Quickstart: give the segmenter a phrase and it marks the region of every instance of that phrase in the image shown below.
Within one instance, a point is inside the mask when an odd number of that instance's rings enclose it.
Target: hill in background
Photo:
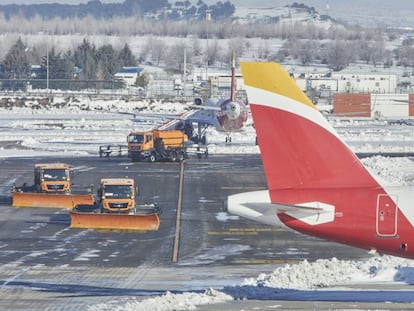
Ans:
[[[160,19],[182,20],[201,19],[205,18],[207,10],[211,11],[211,16],[218,19],[232,16],[235,10],[234,5],[229,1],[222,2],[218,1],[216,4],[208,5],[201,0],[193,3],[188,0],[171,3],[167,0],[153,0],[149,1],[143,0],[126,0],[122,2],[104,3],[98,0],[91,0],[86,3],[74,4],[52,3],[21,5],[15,4],[1,5],[0,10],[4,15],[7,20],[14,16],[22,16],[29,19],[39,16],[45,19],[60,18],[82,18],[87,16],[91,16],[95,18],[112,18],[116,17],[145,16]]]
[[[316,9],[323,15],[328,15],[336,19],[340,19],[349,23],[366,26],[397,27],[414,27],[414,1],[404,0],[396,0],[392,1],[386,0],[304,0],[296,2],[305,4]],[[258,8],[268,8],[279,7],[291,4],[296,1],[282,0],[274,0],[270,1],[264,0],[237,0],[237,8],[241,7]],[[213,1],[206,0],[207,3],[212,3]]]

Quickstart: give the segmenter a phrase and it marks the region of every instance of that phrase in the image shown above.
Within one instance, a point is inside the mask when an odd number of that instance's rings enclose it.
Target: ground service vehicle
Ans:
[[[178,130],[167,130],[163,131],[159,130],[152,130],[154,131],[142,132],[133,132],[129,134],[127,138],[128,146],[128,154],[132,161],[138,161],[146,159],[151,162],[160,160],[183,161],[187,156],[187,146],[188,138],[186,134]]]
[[[123,179],[121,178],[115,179],[101,179],[101,183],[98,192],[98,200],[102,213],[118,213],[135,214],[135,198],[138,191],[135,187],[134,180],[132,179]]]
[[[96,202],[92,205],[79,205],[70,212],[72,228],[91,228],[100,229],[133,230],[144,231],[151,230],[155,231],[159,229],[158,204],[150,204],[136,205],[136,198],[138,194],[138,190],[133,179],[125,178],[103,178],[98,189]]]
[[[37,192],[57,192],[70,193],[71,189],[71,181],[70,170],[69,165],[65,164],[57,163],[55,164],[35,164],[34,175],[34,183],[36,187]]]
[[[94,201],[93,195],[89,193],[81,194],[72,194],[71,174],[69,165],[60,163],[46,164],[35,164],[34,173],[34,183],[31,187],[24,184],[20,187],[13,186],[12,193],[12,205],[16,207],[44,207],[71,208],[78,204],[92,204]]]

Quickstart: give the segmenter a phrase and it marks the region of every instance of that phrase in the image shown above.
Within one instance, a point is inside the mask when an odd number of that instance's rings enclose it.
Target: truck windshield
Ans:
[[[129,135],[128,138],[128,142],[133,143],[143,143],[144,141],[144,135],[142,134],[138,134],[136,135]]]
[[[106,185],[104,188],[104,193],[105,197],[114,198],[121,198],[119,199],[126,198],[131,198],[132,196],[132,186],[128,185]]]
[[[43,172],[43,179],[46,181],[63,181],[67,180],[67,173],[65,169],[44,169]]]

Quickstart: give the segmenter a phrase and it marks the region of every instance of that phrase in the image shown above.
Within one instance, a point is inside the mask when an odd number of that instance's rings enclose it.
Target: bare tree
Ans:
[[[148,47],[149,55],[153,63],[157,64],[155,65],[160,65],[161,61],[163,61],[166,52],[167,46],[165,42],[163,40],[151,37],[147,42]]]
[[[270,55],[270,51],[269,40],[262,40],[259,45],[258,48],[257,57],[260,59],[268,59]]]
[[[373,42],[371,50],[371,58],[372,62],[375,67],[380,63],[383,63],[386,56],[385,45],[383,40]]]
[[[350,62],[352,58],[352,50],[353,46],[349,42],[342,40],[335,40],[328,44],[327,43],[326,52],[326,59],[327,63],[331,66],[333,70],[337,71],[341,70],[347,66]]]
[[[217,59],[218,61],[219,51],[219,44],[217,39],[213,39],[215,40],[209,40],[208,49],[206,52],[207,57],[206,62],[208,62],[209,65],[216,63]]]
[[[369,64],[369,63],[371,59],[372,48],[371,47],[371,42],[370,42],[366,40],[357,40],[355,43],[358,52],[357,53],[359,58],[367,64]]]
[[[183,71],[184,57],[184,53],[186,53],[186,61],[191,64],[192,57],[192,53],[191,49],[186,46],[185,42],[181,42],[174,43],[168,50],[168,52],[165,58],[165,62],[168,70],[170,70],[174,72],[178,72],[182,73]]]
[[[192,39],[192,49],[194,56],[200,56],[202,53],[202,51],[199,38],[196,36],[195,35]]]

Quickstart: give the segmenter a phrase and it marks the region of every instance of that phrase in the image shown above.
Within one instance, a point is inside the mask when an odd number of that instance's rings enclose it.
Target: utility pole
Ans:
[[[47,76],[46,75],[47,89],[47,93],[49,93],[49,53],[48,42],[47,40],[46,47],[47,51],[46,60],[47,64],[46,68],[46,72]]]
[[[187,59],[186,53],[187,55],[187,49],[188,48],[184,47],[184,57],[183,74],[182,82],[183,84],[183,93],[185,96],[186,84],[186,65],[187,61],[186,57]]]
[[[206,81],[208,81],[208,75],[209,57],[209,26],[211,18],[211,10],[206,10],[206,30],[207,28],[206,35],[206,42],[207,48],[206,65]]]

